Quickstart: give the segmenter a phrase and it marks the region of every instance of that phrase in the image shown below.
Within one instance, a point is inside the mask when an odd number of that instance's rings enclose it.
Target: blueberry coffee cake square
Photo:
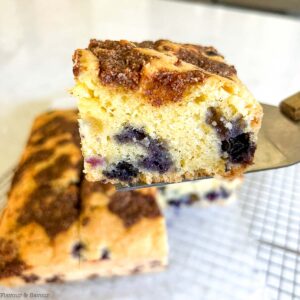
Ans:
[[[73,56],[74,65],[73,70],[76,84],[71,93],[79,99],[78,104],[80,115],[80,129],[85,171],[88,181],[100,181],[127,185],[138,183],[179,182],[183,180],[209,176],[235,177],[243,173],[248,166],[252,164],[262,117],[262,108],[237,76],[234,66],[227,64],[222,56],[215,48],[189,44],[180,44],[165,40],[149,41],[138,43],[124,40],[116,41],[107,40],[103,41],[92,39],[86,49],[77,49]]]

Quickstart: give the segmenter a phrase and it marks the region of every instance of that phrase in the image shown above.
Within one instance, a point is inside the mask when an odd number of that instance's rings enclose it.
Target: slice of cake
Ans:
[[[14,176],[6,205],[0,216],[0,285],[11,286],[29,284],[53,283],[105,276],[120,275],[159,270],[167,264],[167,243],[165,223],[157,204],[155,190],[151,189],[127,193],[117,193],[112,186],[88,183],[82,180],[82,157],[80,149],[76,111],[56,111],[44,114],[36,119],[28,142]]]
[[[73,57],[74,65],[73,69],[76,84],[72,92],[79,100],[78,105],[80,113],[80,129],[85,169],[88,181],[99,181],[125,184],[167,182],[179,182],[185,179],[192,179],[208,176],[234,177],[240,175],[252,163],[262,116],[262,108],[238,78],[234,67],[226,63],[221,55],[212,47],[175,43],[165,40],[137,43],[126,41],[105,41],[91,40],[88,48],[76,50]]]
[[[242,182],[242,178],[241,177],[230,180],[226,179],[219,179],[215,178],[202,180],[193,182],[187,182],[176,184],[170,184],[158,189],[159,199],[159,203],[162,208],[173,207],[189,206],[206,207],[217,204],[218,205],[227,205],[231,203],[236,199],[236,195],[237,189],[241,186]]]

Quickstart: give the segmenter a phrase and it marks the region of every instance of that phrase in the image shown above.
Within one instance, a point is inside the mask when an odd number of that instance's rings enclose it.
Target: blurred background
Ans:
[[[237,68],[238,74],[259,101],[275,105],[288,96],[300,90],[300,0],[193,0],[189,1],[127,0],[0,0],[0,175],[11,169],[17,162],[34,117],[46,109],[64,104],[75,107],[77,102],[68,95],[68,89],[73,86],[72,56],[74,49],[87,47],[90,38],[107,39],[127,39],[137,41],[162,38],[176,41],[214,46]],[[74,299],[80,292],[83,299],[94,299],[99,295],[106,299],[140,299],[199,299],[199,294],[203,295],[202,299],[300,299],[300,170],[297,166],[280,170],[247,175],[236,206],[225,210],[215,209],[209,212],[185,212],[180,217],[180,222],[168,218],[173,227],[170,231],[171,265],[169,273],[151,277],[105,281],[100,284],[87,284],[68,285],[62,289],[50,291],[54,299],[60,299],[61,293],[65,293],[63,299]]]

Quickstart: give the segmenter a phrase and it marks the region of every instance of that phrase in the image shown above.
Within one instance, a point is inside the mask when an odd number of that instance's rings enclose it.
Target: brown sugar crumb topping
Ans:
[[[161,215],[160,211],[153,195],[144,194],[136,191],[130,191],[126,192],[117,192],[113,194],[110,200],[108,207],[111,212],[117,215],[121,218],[125,227],[129,227],[140,221],[143,218],[155,218]]]
[[[107,40],[103,41],[92,39],[89,44],[88,49],[98,58],[99,64],[99,70],[98,75],[101,82],[105,85],[110,85],[136,90],[142,85],[142,92],[150,100],[151,104],[160,105],[167,102],[178,101],[182,98],[186,89],[190,87],[193,83],[202,82],[211,75],[207,73],[214,74],[231,79],[236,73],[235,67],[219,60],[223,58],[215,48],[202,46],[198,45],[173,43],[167,40],[149,41],[145,41],[137,43],[124,40],[118,41],[113,41]],[[141,51],[141,48],[151,49],[177,58],[174,64],[179,69],[175,71],[160,69],[150,75],[146,75],[143,68],[155,58],[162,61],[162,67],[165,59],[153,54],[146,54]],[[76,51],[73,58],[74,62],[74,75],[78,76],[80,72],[79,68],[80,58],[76,53],[81,51]],[[193,65],[197,70],[186,71],[181,71],[180,67],[183,61]]]
[[[157,49],[156,44],[160,41],[155,42],[151,41],[143,41],[139,43],[136,42],[134,43],[137,47],[142,48]]]
[[[73,64],[73,72],[74,76],[78,76],[80,72],[80,63],[81,53],[80,51],[76,51],[73,56],[72,58]]]
[[[143,66],[153,58],[153,56],[143,54],[136,48],[147,48],[177,56],[180,59],[188,63],[192,64],[209,72],[215,74],[225,77],[230,77],[236,74],[234,66],[226,64],[226,63],[209,58],[215,56],[224,57],[213,47],[208,47],[190,44],[182,44],[172,43],[166,40],[150,41],[144,41],[139,43],[135,43],[126,41],[99,41],[94,39],[91,40],[88,49],[100,60],[100,67],[99,76],[105,83],[114,83],[126,86],[130,88],[134,88],[138,85],[140,77],[138,73],[142,71]],[[132,76],[133,85],[127,85],[125,79],[130,77]],[[77,71],[74,75],[78,76]]]
[[[56,145],[51,148],[47,149],[41,149],[31,153],[18,167],[14,175],[12,182],[12,187],[16,185],[20,180],[25,172],[33,166],[43,161],[47,161],[54,153],[55,151],[54,147],[68,143],[74,143],[79,149],[80,145],[80,139],[77,121],[69,120],[65,116],[56,115],[48,121],[34,130],[31,134],[28,143],[31,146],[39,145],[47,141],[52,137],[56,137],[62,134],[70,133],[69,139],[66,137],[56,143]],[[64,157],[60,157],[58,162],[63,167],[67,165],[68,158]],[[37,178],[39,181],[43,180],[45,171],[41,171],[42,177]],[[50,115],[56,113],[50,111],[46,115]],[[74,115],[76,113],[74,110]]]
[[[47,185],[39,187],[30,194],[24,207],[18,219],[18,222],[22,227],[32,222],[35,222],[43,227],[48,235],[52,238],[56,236],[59,233],[66,230],[77,220],[79,213],[79,193],[77,185],[71,185],[61,191]]]
[[[43,161],[49,159],[54,152],[54,149],[43,149],[32,153],[29,157],[20,164],[15,173],[13,177],[12,184],[13,187],[15,185],[19,182],[23,175],[26,170],[30,168],[30,167]]]
[[[167,40],[158,40],[154,42],[152,41],[145,41],[138,43],[134,43],[137,47],[141,48],[145,48],[154,49],[158,51],[165,52],[174,51],[172,52],[176,54],[176,49],[180,48],[185,49],[187,50],[185,51],[195,51],[199,54],[210,56],[218,56],[224,58],[214,47],[210,46],[204,46],[192,44],[185,44],[173,43]]]
[[[98,41],[94,39],[91,40],[88,48],[99,60],[99,79],[105,84],[114,84],[123,86],[131,89],[135,89],[138,87],[141,77],[141,71],[145,64],[149,62],[152,58],[151,56],[143,54],[137,50],[134,44],[126,41]]]
[[[34,178],[38,184],[47,184],[58,179],[63,175],[65,171],[73,169],[78,171],[78,173],[80,172],[82,163],[81,157],[76,165],[71,162],[70,156],[66,154],[64,154],[56,158],[54,162],[47,167],[41,170],[35,174]]]
[[[8,262],[13,260],[17,257],[18,253],[16,246],[13,242],[13,241],[7,239],[1,238],[0,239],[0,262],[4,261]]]
[[[191,49],[180,48],[175,54],[178,58],[186,62],[197,66],[211,73],[216,74],[220,76],[229,78],[237,73],[235,69],[234,66],[228,65],[222,62],[208,58],[201,53],[201,51],[195,51]]]
[[[20,260],[18,256],[18,252],[15,244],[10,240],[2,238],[0,238],[0,279],[1,279],[13,276],[18,276],[22,274],[22,273],[26,268],[26,267],[25,263]]]
[[[202,82],[207,76],[202,72],[198,70],[192,70],[194,71],[182,72],[183,73],[166,71],[164,72],[159,72],[153,75],[150,79],[146,81],[145,86],[144,93],[149,99],[153,105],[158,106],[166,102],[177,102],[182,98],[183,94],[188,86],[194,83],[198,82]]]
[[[26,267],[25,263],[17,259],[14,260],[6,263],[4,262],[0,262],[0,279],[1,279],[14,276],[18,276],[22,274],[22,273],[26,268]]]
[[[44,143],[53,137],[56,137],[63,134],[70,133],[70,140],[74,143],[79,147],[80,145],[80,137],[78,129],[78,125],[77,121],[73,120],[69,120],[68,118],[61,116],[55,116],[41,126],[35,129],[32,133],[28,143],[31,145],[40,145]]]

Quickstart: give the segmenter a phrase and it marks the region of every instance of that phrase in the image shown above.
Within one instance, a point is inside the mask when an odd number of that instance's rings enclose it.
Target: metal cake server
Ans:
[[[255,152],[254,164],[250,167],[246,173],[256,172],[273,169],[286,167],[300,162],[300,121],[296,122],[290,119],[280,111],[279,107],[266,104],[262,104],[264,113],[262,124],[262,127],[259,133],[256,154]],[[120,184],[116,185],[116,189],[120,191],[125,191],[149,187],[161,187],[172,183],[162,183],[148,184],[143,183],[139,184],[135,184],[131,186],[124,186]],[[203,177],[195,180],[201,180],[209,177]],[[182,182],[196,181],[194,180],[186,180]]]

